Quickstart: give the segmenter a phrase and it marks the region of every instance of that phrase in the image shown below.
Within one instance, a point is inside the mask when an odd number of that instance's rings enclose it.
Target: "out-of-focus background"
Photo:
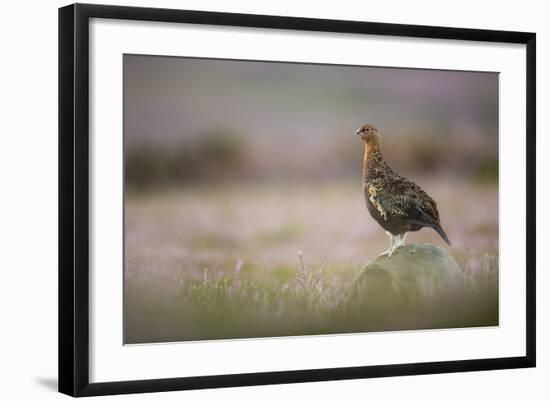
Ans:
[[[244,312],[254,298],[270,296],[278,299],[305,269],[325,280],[333,298],[341,296],[337,282],[349,283],[365,263],[387,248],[388,238],[366,212],[361,183],[362,143],[353,133],[363,123],[372,123],[381,131],[384,156],[396,171],[416,181],[437,201],[443,225],[453,245],[448,249],[434,231],[426,229],[408,235],[408,242],[431,242],[449,250],[470,277],[479,277],[480,272],[498,274],[498,74],[490,73],[241,61],[126,55],[124,59],[125,221],[125,339],[126,343],[316,333],[314,325],[296,326],[296,321],[278,320],[276,301],[259,302],[264,309]],[[242,293],[243,278],[253,278],[252,292],[244,298],[245,305],[229,310],[223,306]],[[266,329],[258,329],[259,320]]]

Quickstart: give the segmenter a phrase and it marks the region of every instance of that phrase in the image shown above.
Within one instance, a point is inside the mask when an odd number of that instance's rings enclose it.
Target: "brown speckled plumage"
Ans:
[[[379,131],[373,126],[366,123],[356,133],[364,140],[365,149],[363,167],[363,189],[367,208],[372,217],[390,234],[399,237],[395,247],[393,236],[389,252],[390,257],[394,249],[404,242],[404,234],[410,231],[417,231],[424,227],[431,227],[450,245],[449,241],[441,225],[436,203],[422,188],[410,180],[395,173],[382,156]]]

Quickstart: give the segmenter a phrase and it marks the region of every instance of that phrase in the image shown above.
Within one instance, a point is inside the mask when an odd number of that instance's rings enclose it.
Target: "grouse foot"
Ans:
[[[399,247],[404,245],[407,232],[396,236],[386,231],[386,233],[390,238],[390,247],[384,252],[379,255],[380,256],[386,256],[391,257],[395,250]]]

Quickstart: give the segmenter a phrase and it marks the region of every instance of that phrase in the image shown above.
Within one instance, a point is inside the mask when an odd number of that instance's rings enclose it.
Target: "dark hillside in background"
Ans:
[[[464,175],[484,181],[496,181],[498,176],[498,74],[428,70],[231,61],[148,56],[125,56],[124,66],[126,181],[130,189],[145,189],[161,185],[181,185],[206,179],[312,179],[330,177],[355,177],[360,169],[362,146],[353,133],[361,123],[368,122],[378,126],[383,136],[383,151],[396,170],[445,175]]]

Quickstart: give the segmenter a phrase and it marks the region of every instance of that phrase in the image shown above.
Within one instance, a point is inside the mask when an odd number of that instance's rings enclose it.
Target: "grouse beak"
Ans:
[[[356,135],[360,135],[362,133],[362,129],[361,128],[359,129],[355,132]]]

